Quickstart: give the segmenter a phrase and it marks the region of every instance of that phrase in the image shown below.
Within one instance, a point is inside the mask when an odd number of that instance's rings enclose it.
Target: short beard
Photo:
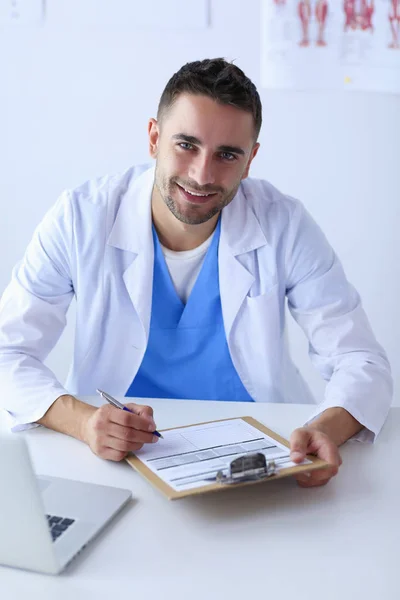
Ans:
[[[176,219],[185,224],[192,225],[199,225],[208,221],[221,212],[221,210],[231,202],[235,196],[239,188],[241,181],[238,184],[228,195],[219,202],[219,204],[211,208],[207,213],[196,215],[195,208],[191,215],[186,215],[179,211],[179,209],[173,198],[168,194],[170,185],[177,185],[176,177],[171,180],[163,177],[158,168],[158,164],[156,164],[155,179],[155,184],[162,200]],[[223,193],[223,188],[219,188],[220,193]]]
[[[170,211],[177,219],[183,223],[191,225],[198,225],[206,222],[213,218],[217,214],[219,213],[226,204],[230,202],[230,198],[228,202],[224,202],[220,205],[214,206],[208,213],[196,216],[190,217],[183,214],[179,211],[173,199],[169,195],[163,200]]]

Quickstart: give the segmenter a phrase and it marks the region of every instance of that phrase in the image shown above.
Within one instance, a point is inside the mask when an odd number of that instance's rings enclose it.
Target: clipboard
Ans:
[[[155,473],[136,455],[133,454],[124,458],[131,467],[139,473],[158,490],[170,500],[174,500],[186,497],[221,491],[250,485],[254,485],[297,474],[317,469],[330,467],[328,463],[311,455],[305,456],[310,462],[306,464],[302,464],[287,468],[283,468],[275,472],[268,472],[268,467],[264,476],[258,477],[248,477],[244,472],[243,477],[237,476],[228,482],[217,478],[209,484],[185,490],[178,491],[164,481]],[[166,429],[161,431],[162,433],[167,431],[184,429],[188,427],[205,425],[222,422],[240,419],[289,449],[290,447],[289,442],[285,439],[252,417],[248,416],[236,417],[186,425],[181,427]]]

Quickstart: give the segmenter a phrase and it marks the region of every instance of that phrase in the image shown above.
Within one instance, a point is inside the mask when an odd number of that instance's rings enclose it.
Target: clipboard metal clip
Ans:
[[[255,481],[269,477],[277,473],[276,465],[274,460],[267,461],[265,455],[261,453],[253,453],[244,455],[233,460],[229,466],[229,470],[226,476],[222,470],[217,472],[215,479],[218,483],[227,484],[231,484],[254,480]]]

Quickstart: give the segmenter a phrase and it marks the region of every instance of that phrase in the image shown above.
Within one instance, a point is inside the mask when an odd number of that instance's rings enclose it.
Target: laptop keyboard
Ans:
[[[75,521],[74,519],[66,518],[50,515],[46,515],[51,532],[53,542],[61,536]]]

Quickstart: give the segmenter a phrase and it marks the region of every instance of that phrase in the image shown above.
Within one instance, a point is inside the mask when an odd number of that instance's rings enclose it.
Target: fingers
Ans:
[[[315,433],[322,437],[318,437],[318,449],[316,453],[318,457],[324,460],[331,465],[337,472],[339,467],[341,464],[341,459],[338,448],[326,435],[318,432]]]
[[[104,406],[106,414],[110,421],[117,424],[135,429],[139,431],[148,432],[153,432],[156,428],[155,423],[151,415],[147,415],[147,411],[143,413],[138,414],[122,410],[109,405],[108,406]],[[131,410],[136,410],[137,405],[130,403],[127,407]]]
[[[104,446],[116,450],[120,451],[125,453],[137,451],[139,449],[143,446],[143,442],[128,442],[119,438],[111,436],[107,436],[103,441]],[[158,442],[158,437],[152,435],[152,440],[148,443],[154,443]]]
[[[296,476],[296,479],[300,487],[313,487],[326,485],[330,480],[333,477],[337,474],[338,470],[333,469],[329,468],[325,468],[306,473],[302,473]]]
[[[297,483],[301,487],[314,487],[326,485],[330,480],[333,476],[337,474],[337,470],[335,473],[331,468],[325,468],[309,472],[304,472],[296,476]]]
[[[302,462],[305,458],[308,451],[309,446],[311,439],[311,435],[309,430],[305,428],[299,428],[294,430],[290,437],[290,456],[292,461],[296,463]]]
[[[131,442],[109,435],[102,434],[102,435],[96,437],[91,441],[90,446],[93,452],[100,457],[116,461],[119,461],[126,457],[129,452],[135,452],[143,447],[143,442],[137,441]],[[151,436],[151,442],[158,442],[159,437]]]
[[[118,462],[122,460],[127,456],[128,452],[123,450],[118,450],[113,447],[101,446],[95,454],[99,456],[104,459],[113,461]],[[133,444],[131,451],[135,451],[139,450],[142,446],[142,444]]]
[[[303,427],[295,430],[290,437],[290,455],[293,462],[299,463],[305,458],[307,454],[313,454],[328,463],[334,468],[338,469],[341,464],[341,459],[337,445],[324,433],[315,429]]]
[[[127,454],[127,452],[123,452],[115,450],[115,449],[105,447],[100,449],[96,452],[92,447],[92,449],[98,456],[104,459],[113,461],[118,462],[124,459]]]
[[[306,488],[315,487],[320,487],[325,485],[330,481],[331,477],[326,478],[322,479],[316,479],[318,478],[311,477],[307,479],[303,477],[297,475],[296,479],[299,486],[300,487]]]
[[[337,445],[323,432],[309,427],[305,427],[295,430],[292,434],[290,440],[291,459],[296,463],[302,462],[307,454],[313,454],[328,463],[329,467],[301,473],[296,476],[296,480],[301,487],[312,487],[325,485],[330,479],[336,475],[342,462]]]
[[[126,406],[136,414],[143,417],[153,419],[153,411],[152,407],[145,405],[141,405],[133,403],[127,403]]]
[[[118,439],[132,445],[132,443],[153,443],[154,437],[157,441],[159,438],[153,435],[149,432],[146,432],[134,429],[130,427],[126,427],[112,422],[110,422],[107,428],[106,432],[108,436]]]
[[[85,429],[85,440],[96,455],[114,461],[120,461],[130,452],[139,450],[144,444],[158,442],[159,438],[151,433],[156,429],[152,416],[152,408],[145,406],[141,406],[131,403],[127,406],[132,410],[138,410],[141,415],[122,410],[110,405],[104,405],[97,409],[88,420]]]

